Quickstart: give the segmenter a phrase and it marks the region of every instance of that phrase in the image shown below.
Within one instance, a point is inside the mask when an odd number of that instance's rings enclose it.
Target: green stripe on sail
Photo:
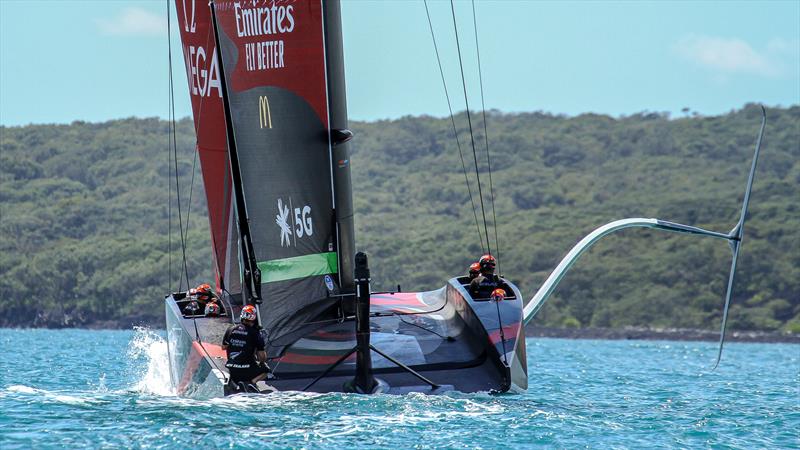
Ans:
[[[336,252],[329,252],[258,262],[257,265],[261,272],[261,279],[262,283],[273,282],[336,273],[338,272],[338,260]]]

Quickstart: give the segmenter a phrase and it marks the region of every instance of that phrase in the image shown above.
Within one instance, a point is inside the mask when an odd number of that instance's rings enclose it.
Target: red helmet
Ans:
[[[485,254],[481,258],[480,257],[479,264],[482,269],[485,268],[489,268],[494,269],[496,265],[496,259],[490,254]]]
[[[493,292],[492,291],[491,298],[496,301],[501,301],[505,298],[506,294],[505,290],[500,288],[496,288]]]
[[[256,311],[255,307],[252,305],[246,305],[241,311],[240,316],[240,320],[248,320],[253,321],[257,319]]]
[[[204,311],[206,316],[218,316],[220,313],[220,308],[218,304],[214,302],[209,302],[206,306]]]
[[[469,267],[469,274],[472,276],[476,276],[479,274],[480,270],[480,263],[476,262],[473,262]]]
[[[200,301],[209,301],[212,297],[212,292],[211,288],[209,284],[200,284],[194,289],[190,290],[190,295],[196,295]]]

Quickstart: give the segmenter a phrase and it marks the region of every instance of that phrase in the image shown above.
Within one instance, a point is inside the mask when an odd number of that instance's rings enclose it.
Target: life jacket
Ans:
[[[490,297],[492,292],[499,286],[500,281],[498,276],[493,274],[489,275],[480,274],[471,281],[469,290],[471,296],[475,299],[485,299]]]
[[[265,350],[265,342],[259,328],[255,326],[247,326],[241,323],[231,327],[227,330],[223,339],[223,345],[226,345],[227,358],[226,367],[230,369],[248,369],[256,364],[255,352]]]

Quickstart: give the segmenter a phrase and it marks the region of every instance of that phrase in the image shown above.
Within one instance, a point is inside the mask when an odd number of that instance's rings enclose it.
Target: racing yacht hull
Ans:
[[[518,288],[509,282],[504,283],[510,295],[502,302],[472,298],[466,290],[463,278],[453,278],[440,290],[417,293],[373,293],[370,312],[371,343],[382,353],[402,363],[436,384],[435,389],[380,354],[372,353],[373,372],[380,385],[379,392],[393,394],[416,392],[436,394],[454,390],[464,392],[493,392],[522,391],[527,389],[527,368],[521,298]],[[357,344],[353,317],[343,317],[309,329],[279,351],[270,353],[268,364],[272,372],[265,391],[347,392],[347,383],[353,380],[356,368],[356,356],[352,355],[321,378],[317,378],[336,363]],[[185,317],[175,295],[165,299],[171,376],[178,395],[194,398],[220,397],[233,392],[227,386],[226,353],[221,347],[222,336],[237,314],[237,307],[229,307],[230,313],[223,317]]]

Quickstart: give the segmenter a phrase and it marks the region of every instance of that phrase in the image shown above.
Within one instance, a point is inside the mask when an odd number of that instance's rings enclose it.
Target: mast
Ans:
[[[348,129],[345,76],[343,56],[343,44],[341,24],[340,0],[329,0],[323,4],[324,12],[327,69],[327,79],[329,98],[331,140],[333,148],[332,163],[335,203],[335,215],[338,228],[339,266],[340,287],[343,292],[354,292],[355,286],[353,275],[354,269],[355,242],[350,164],[350,148],[349,141],[353,134]]]
[[[225,114],[226,132],[230,165],[235,203],[243,266],[242,270],[244,286],[243,292],[245,304],[252,303],[261,303],[261,273],[257,265],[250,236],[249,223],[244,195],[242,187],[241,175],[234,131],[231,116],[223,59],[219,57],[218,61],[221,80],[222,98]],[[220,44],[214,0],[210,0],[209,5],[211,12],[211,22],[216,48],[221,48]]]

